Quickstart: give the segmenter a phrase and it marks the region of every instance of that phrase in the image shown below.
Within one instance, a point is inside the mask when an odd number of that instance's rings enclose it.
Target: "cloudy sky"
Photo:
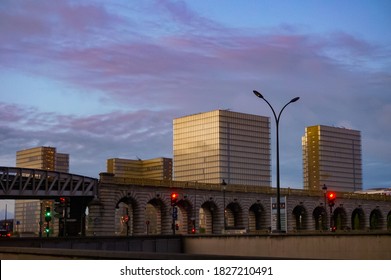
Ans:
[[[1,0],[0,8],[0,166],[15,166],[16,151],[37,146],[55,146],[58,152],[70,153],[70,172],[98,178],[98,173],[106,170],[106,159],[114,157],[137,158],[172,157],[172,120],[177,117],[218,109],[224,109],[272,117],[271,109],[251,92],[255,89],[260,91],[277,110],[294,97],[299,96],[300,100],[286,108],[281,118],[280,130],[281,183],[283,187],[302,188],[302,161],[301,138],[307,126],[321,124],[361,130],[362,140],[364,188],[391,187],[391,1],[332,1],[317,1],[205,0],[189,1],[161,0],[127,1],[79,0],[35,1]],[[272,138],[274,142],[275,126],[272,122]],[[275,157],[273,144],[273,166]]]

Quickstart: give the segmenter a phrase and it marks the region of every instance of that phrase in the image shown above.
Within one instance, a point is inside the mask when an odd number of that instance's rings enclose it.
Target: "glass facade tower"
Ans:
[[[325,185],[329,189],[335,191],[352,192],[362,190],[362,167],[361,144],[361,136],[360,131],[343,128],[333,127],[321,125],[306,127],[305,134],[302,138],[303,156],[303,168],[304,188],[313,190],[320,189]]]
[[[189,181],[220,184],[223,180],[228,184],[235,184],[261,186],[271,186],[271,162],[270,139],[270,119],[266,117],[223,110],[216,110],[209,112],[196,114],[174,119],[173,124],[173,151],[174,179],[180,181]]]

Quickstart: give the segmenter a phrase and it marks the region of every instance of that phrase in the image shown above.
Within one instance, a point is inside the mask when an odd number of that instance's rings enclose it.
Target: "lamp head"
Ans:
[[[255,90],[253,90],[253,93],[258,97],[264,99],[263,95],[257,91]]]
[[[301,97],[297,97],[293,98],[290,102],[291,103],[298,101],[300,98]]]

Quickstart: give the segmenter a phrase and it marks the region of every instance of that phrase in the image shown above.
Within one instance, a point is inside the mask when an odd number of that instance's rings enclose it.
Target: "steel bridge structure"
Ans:
[[[98,180],[94,178],[78,175],[60,172],[44,170],[1,166],[0,169],[0,198],[5,199],[13,199],[32,198],[41,199],[46,197],[51,198],[62,196],[71,197],[83,196],[86,197],[94,197],[97,193]]]

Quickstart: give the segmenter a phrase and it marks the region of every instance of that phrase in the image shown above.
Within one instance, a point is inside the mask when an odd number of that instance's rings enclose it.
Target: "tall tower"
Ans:
[[[16,166],[19,167],[26,168],[41,169],[50,171],[69,172],[69,154],[57,153],[55,147],[37,147],[33,148],[22,150],[16,152]],[[20,232],[28,232],[38,234],[44,225],[40,225],[43,219],[42,216],[46,207],[50,207],[53,209],[52,201],[42,200],[15,200],[15,219],[18,224],[16,230]],[[53,231],[54,228],[52,222],[51,227]]]
[[[321,189],[324,184],[331,190],[347,192],[352,192],[362,190],[362,167],[361,144],[361,136],[360,131],[343,128],[333,127],[321,125],[306,127],[305,134],[302,138],[303,157],[304,189]]]
[[[271,186],[270,123],[269,118],[260,116],[223,110],[217,110],[209,112],[191,115],[174,119],[173,124],[173,154],[174,176],[175,180],[221,184],[223,180],[229,184],[237,184],[261,186]]]

